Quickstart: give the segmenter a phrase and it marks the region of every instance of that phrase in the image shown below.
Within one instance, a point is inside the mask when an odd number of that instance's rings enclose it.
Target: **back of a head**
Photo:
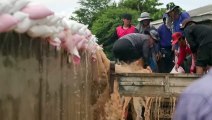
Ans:
[[[183,24],[180,24],[180,29],[182,30],[186,28],[189,24],[194,23],[196,24],[197,22],[194,21],[190,18],[186,19],[181,23]]]

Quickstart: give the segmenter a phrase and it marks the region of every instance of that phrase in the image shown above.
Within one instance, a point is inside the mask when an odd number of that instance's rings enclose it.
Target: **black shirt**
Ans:
[[[201,25],[193,25],[186,27],[184,31],[184,34],[190,46],[192,52],[195,53],[199,47],[200,47],[209,43],[212,43],[212,28],[211,26]]]

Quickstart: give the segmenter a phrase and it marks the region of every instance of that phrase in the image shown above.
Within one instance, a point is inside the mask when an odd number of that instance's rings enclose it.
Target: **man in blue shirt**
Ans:
[[[207,74],[195,82],[193,83],[188,87],[186,89],[181,95],[179,100],[177,104],[177,106],[173,119],[176,120],[212,120],[212,86],[211,88],[212,80],[212,67]]]
[[[158,29],[158,30],[160,41],[159,45],[160,45],[161,58],[158,63],[159,72],[164,73],[169,73],[173,67],[174,66],[173,59],[174,55],[172,49],[171,41],[172,37],[172,34],[169,28],[167,27],[166,22],[167,18],[168,18],[167,14],[164,14],[163,17],[163,23]]]
[[[180,30],[180,25],[185,19],[190,18],[190,16],[187,12],[183,12],[181,11],[179,6],[177,6],[172,2],[168,3],[166,6],[166,10],[167,8],[166,13],[167,13],[169,18],[167,22],[169,26],[172,30],[172,33],[177,32],[182,32],[181,28]]]
[[[183,12],[181,11],[179,6],[176,5],[172,2],[168,3],[166,6],[166,10],[167,8],[166,12],[168,15],[167,26],[171,29],[172,33],[172,34],[176,32],[181,32],[184,36],[182,29],[181,31],[180,26],[184,20],[190,18],[190,16],[187,12]],[[173,46],[173,50],[175,54],[175,60],[177,57],[179,52],[178,52],[179,50],[177,49],[179,49],[177,44]],[[186,64],[185,66],[187,66]]]

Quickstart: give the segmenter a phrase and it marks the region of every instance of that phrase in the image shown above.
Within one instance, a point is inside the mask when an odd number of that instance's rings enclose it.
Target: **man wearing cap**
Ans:
[[[183,21],[184,20],[191,17],[190,16],[187,12],[181,12],[180,7],[175,5],[173,2],[171,2],[167,4],[166,7],[166,13],[168,14],[169,18],[167,22],[167,25],[171,28],[172,32],[172,33],[177,32],[182,32],[180,29],[180,25]]]
[[[158,41],[159,39],[157,31],[153,30],[151,30],[149,35],[137,33],[132,33],[124,36],[119,39],[114,43],[113,48],[113,52],[116,58],[127,63],[130,63],[137,60],[141,58],[144,60],[144,64],[145,66],[149,66],[150,64],[149,62],[150,48],[153,46],[154,42]]]
[[[171,2],[167,4],[166,7],[166,13],[168,16],[167,25],[169,29],[170,27],[171,32],[173,33],[177,32],[181,32],[182,34],[182,30],[180,29],[180,25],[183,21],[184,20],[188,18],[190,18],[190,16],[187,12],[183,12],[181,11],[179,6],[176,5],[172,2]],[[177,59],[178,51],[179,51],[178,48],[180,46],[176,45],[173,45],[173,50],[175,54],[175,59]]]
[[[181,29],[185,32],[184,33],[185,37],[188,42],[188,43],[193,54],[196,54],[196,73],[201,74],[203,74],[208,66],[212,66],[212,27],[210,26],[198,24],[190,19],[187,19],[183,21]]]
[[[178,44],[180,49],[178,57],[178,59],[179,60],[175,61],[175,70],[178,71],[179,66],[182,66],[183,64],[183,67],[187,74],[188,73],[194,73],[195,71],[195,58],[190,49],[186,41],[181,32],[177,32],[173,34],[172,37],[172,45]]]
[[[152,19],[150,18],[150,14],[147,12],[142,12],[139,18],[138,19],[139,23],[136,27],[136,32],[139,33],[145,34],[149,34],[150,30],[156,30],[156,28],[152,25],[150,23]],[[151,50],[150,50],[152,54],[150,55],[151,67],[152,68],[154,72],[158,72],[157,60],[157,56],[159,56],[159,45],[155,43],[153,46],[152,48],[151,46]]]
[[[105,46],[109,45],[115,41],[119,38],[123,36],[131,33],[135,33],[135,26],[131,24],[132,16],[131,14],[126,13],[122,15],[122,18],[123,24],[117,27],[116,26],[116,30],[115,32],[111,37],[111,38],[103,43],[103,46]]]
[[[171,30],[167,27],[166,22],[166,21],[168,17],[168,15],[167,14],[163,14],[163,23],[160,27],[159,25],[158,31],[160,39],[159,46],[160,46],[161,58],[158,62],[159,70],[159,72],[164,73],[169,73],[173,67],[174,65],[172,61],[173,61],[174,54],[173,54],[171,42],[172,36]]]
[[[138,19],[139,23],[136,27],[136,32],[141,33],[145,33],[146,31],[150,32],[149,31],[154,29],[155,31],[156,29],[154,26],[150,25],[150,21],[153,19],[150,18],[150,14],[147,12],[142,12],[139,18]]]

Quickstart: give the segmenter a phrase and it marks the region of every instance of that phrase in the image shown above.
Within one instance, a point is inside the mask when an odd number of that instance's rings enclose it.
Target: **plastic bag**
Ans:
[[[181,73],[185,73],[184,69],[180,66],[179,65],[178,71],[176,71],[175,66],[174,66],[170,73],[176,74]]]

